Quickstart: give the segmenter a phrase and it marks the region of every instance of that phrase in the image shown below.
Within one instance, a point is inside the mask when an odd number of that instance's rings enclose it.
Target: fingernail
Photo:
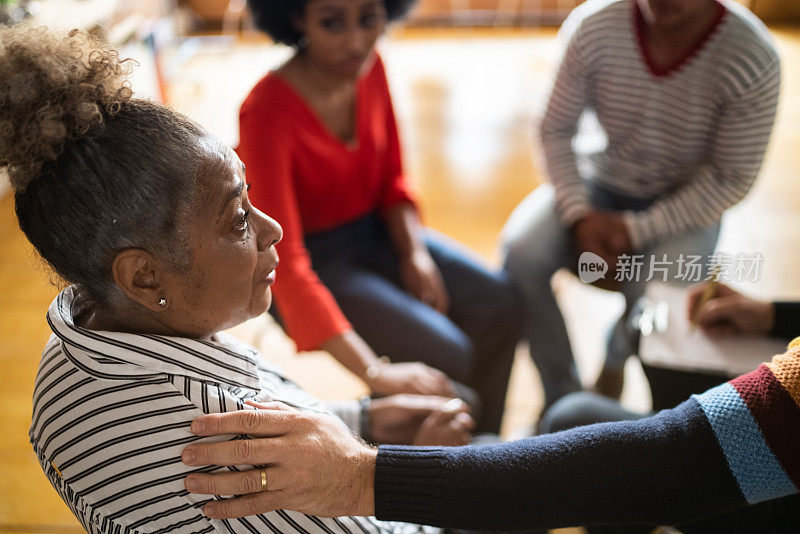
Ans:
[[[193,450],[189,448],[186,448],[182,453],[182,459],[183,463],[187,464],[191,464],[195,459],[195,454]]]
[[[204,431],[205,427],[204,423],[203,423],[199,421],[193,421],[191,425],[191,429],[194,434],[198,435]]]
[[[448,412],[457,411],[463,407],[464,403],[461,399],[457,398],[453,398],[445,403],[442,407],[442,411]]]
[[[188,476],[185,480],[185,487],[189,492],[193,492],[197,490],[198,489],[198,485],[197,481],[193,478]]]
[[[206,504],[203,508],[203,512],[206,516],[210,517],[214,517],[216,510],[216,506],[212,503],[208,503],[210,504]]]

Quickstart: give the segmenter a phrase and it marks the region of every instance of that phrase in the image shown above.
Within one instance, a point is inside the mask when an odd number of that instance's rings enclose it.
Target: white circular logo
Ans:
[[[581,254],[578,261],[578,275],[581,281],[588,284],[593,283],[600,279],[604,279],[608,269],[608,265],[606,261],[596,254],[587,251]]]

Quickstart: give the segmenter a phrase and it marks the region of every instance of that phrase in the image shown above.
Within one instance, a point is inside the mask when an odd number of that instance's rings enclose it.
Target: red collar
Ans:
[[[666,67],[660,67],[655,64],[645,41],[645,23],[644,18],[638,3],[634,0],[634,18],[638,45],[640,52],[652,75],[659,77],[666,77],[679,69],[697,54],[698,54],[716,31],[725,17],[727,10],[721,3],[717,2],[717,13],[714,23],[705,34],[700,37],[695,44],[686,54],[673,64]]]

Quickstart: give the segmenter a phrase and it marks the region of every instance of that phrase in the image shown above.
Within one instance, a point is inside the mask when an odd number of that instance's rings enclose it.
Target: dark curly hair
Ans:
[[[267,34],[276,42],[288,45],[297,48],[300,44],[303,34],[296,29],[293,22],[296,18],[301,16],[309,0],[248,0],[248,5],[254,18],[256,26]],[[416,0],[383,0],[389,22],[401,19],[412,7]]]
[[[66,35],[26,24],[0,29],[0,171],[8,174],[15,193],[15,206],[20,228],[56,273],[67,282],[79,285],[80,293],[101,306],[110,304],[116,292],[110,269],[115,256],[126,247],[144,248],[163,257],[182,269],[189,268],[189,253],[178,226],[178,218],[191,209],[200,157],[197,140],[208,134],[187,118],[155,102],[134,98],[127,79],[133,62],[122,59],[114,49],[83,32],[75,30]]]

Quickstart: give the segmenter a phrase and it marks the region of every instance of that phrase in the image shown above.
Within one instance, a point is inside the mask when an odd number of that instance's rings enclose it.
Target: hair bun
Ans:
[[[15,190],[21,191],[40,174],[43,165],[57,159],[68,142],[81,136],[113,114],[117,113],[133,94],[127,79],[135,62],[119,58],[118,52],[85,32],[73,30],[67,34],[57,34],[44,27],[23,24],[0,29],[0,169],[5,169]]]

